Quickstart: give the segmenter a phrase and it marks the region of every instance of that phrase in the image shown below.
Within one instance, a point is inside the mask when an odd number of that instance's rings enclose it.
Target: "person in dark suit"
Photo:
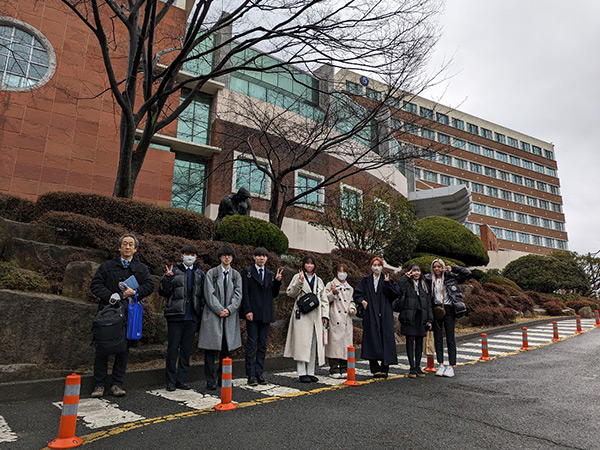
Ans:
[[[283,269],[277,269],[277,274],[268,269],[265,265],[268,259],[267,249],[259,247],[254,250],[253,257],[255,264],[242,271],[243,296],[242,303],[246,321],[247,336],[245,366],[248,379],[248,385],[254,386],[268,383],[263,375],[266,352],[266,346],[270,324],[275,321],[273,299],[278,296],[281,286],[282,273]]]

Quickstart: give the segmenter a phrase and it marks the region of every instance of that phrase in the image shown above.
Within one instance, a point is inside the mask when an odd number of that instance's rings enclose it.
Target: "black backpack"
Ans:
[[[97,312],[93,320],[93,339],[92,343],[96,348],[97,352],[104,354],[113,354],[125,352],[127,348],[126,332],[127,326],[124,308],[121,301],[113,305],[108,304]]]

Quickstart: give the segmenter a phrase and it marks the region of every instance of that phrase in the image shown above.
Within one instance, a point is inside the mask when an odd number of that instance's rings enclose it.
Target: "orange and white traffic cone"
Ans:
[[[232,362],[231,358],[224,358],[222,362],[222,373],[221,396],[221,403],[217,404],[215,407],[216,410],[232,410],[237,408],[236,404],[232,402]]]
[[[525,327],[522,328],[522,332],[523,346],[519,349],[525,351],[530,349],[528,346],[528,341],[527,328]]]
[[[486,333],[482,333],[481,339],[482,347],[482,356],[478,359],[481,361],[488,361],[492,359],[489,357],[488,346],[488,342],[487,335]]]
[[[577,327],[576,334],[581,334],[583,333],[581,325],[581,319],[580,315],[576,315],[576,321]]]
[[[556,321],[553,321],[553,341],[555,342],[560,341],[558,331],[558,326]]]
[[[356,365],[355,360],[355,347],[350,345],[347,349],[348,354],[347,379],[343,383],[344,385],[353,386],[357,386],[360,384],[356,381],[355,370]]]
[[[427,355],[427,365],[425,369],[423,370],[426,372],[434,372],[437,370],[434,366],[434,356],[432,355]]]
[[[595,321],[596,319],[595,327],[600,327],[600,312],[597,310],[594,311],[595,315]]]
[[[57,438],[48,443],[48,447],[52,449],[68,449],[80,446],[83,440],[75,436],[76,424],[80,390],[81,376],[74,373],[66,377],[66,381],[59,429],[59,433]]]

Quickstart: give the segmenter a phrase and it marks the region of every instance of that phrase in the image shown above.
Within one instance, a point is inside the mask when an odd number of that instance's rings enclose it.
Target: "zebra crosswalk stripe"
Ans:
[[[4,418],[4,417],[0,416],[0,443],[7,442],[15,442],[17,439],[17,435],[11,429]]]
[[[267,385],[250,386],[247,384],[247,380],[242,378],[238,378],[233,380],[233,386],[241,388],[246,390],[250,390],[268,396],[280,396],[302,392],[299,390],[294,388],[283,386],[278,385],[271,383],[265,384]]]
[[[78,415],[83,421],[87,427],[92,429],[99,428],[141,420],[146,418],[130,411],[120,409],[117,405],[112,404],[108,400],[91,398],[79,400]],[[62,402],[55,402],[52,404],[61,409],[62,409]]]
[[[168,391],[164,389],[147,391],[148,394],[174,401],[184,405],[192,409],[200,410],[213,407],[220,403],[220,398],[207,394],[203,394],[193,390],[182,390]]]

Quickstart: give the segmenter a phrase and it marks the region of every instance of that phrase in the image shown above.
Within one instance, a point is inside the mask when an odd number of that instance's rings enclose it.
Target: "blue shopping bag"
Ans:
[[[142,336],[142,327],[143,309],[143,305],[138,301],[137,296],[137,290],[133,298],[133,299],[129,298],[128,311],[127,332],[127,336],[126,336],[128,340],[139,340]]]

